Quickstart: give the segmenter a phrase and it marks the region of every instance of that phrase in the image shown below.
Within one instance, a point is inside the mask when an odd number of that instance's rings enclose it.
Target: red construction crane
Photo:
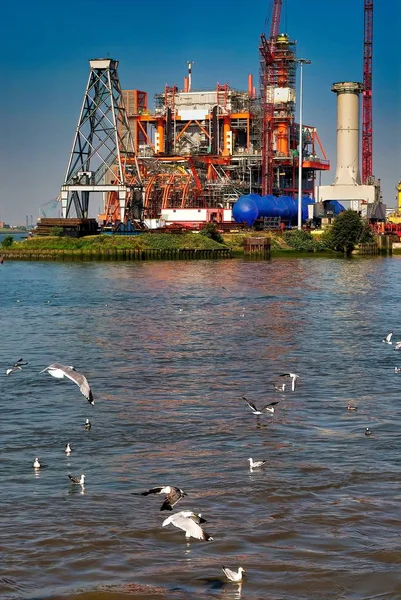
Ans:
[[[273,5],[272,17],[269,40],[264,34],[261,35],[260,54],[260,83],[262,103],[262,195],[272,194],[274,172],[273,171],[273,136],[274,114],[274,88],[277,84],[275,80],[274,60],[276,47],[276,42],[279,32],[282,4],[282,0],[274,0]]]
[[[364,48],[363,71],[363,81],[364,87],[362,108],[363,106],[362,139],[362,184],[367,184],[372,176],[372,57],[373,35],[373,0],[364,0]]]

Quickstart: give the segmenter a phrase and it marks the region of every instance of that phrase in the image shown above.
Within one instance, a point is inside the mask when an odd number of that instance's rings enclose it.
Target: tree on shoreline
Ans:
[[[2,247],[7,248],[11,247],[14,241],[14,239],[12,235],[6,235],[2,241]]]
[[[330,248],[336,251],[343,251],[346,256],[350,256],[356,244],[360,243],[371,242],[373,239],[373,235],[370,229],[368,222],[362,218],[357,212],[350,209],[339,214],[335,219],[331,227],[324,236],[326,245]]]

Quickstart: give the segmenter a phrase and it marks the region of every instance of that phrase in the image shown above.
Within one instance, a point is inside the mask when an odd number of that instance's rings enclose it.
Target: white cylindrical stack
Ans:
[[[356,82],[342,82],[333,84],[331,90],[337,94],[337,164],[334,185],[356,185],[360,184],[359,158],[359,95],[363,88],[363,84]]]

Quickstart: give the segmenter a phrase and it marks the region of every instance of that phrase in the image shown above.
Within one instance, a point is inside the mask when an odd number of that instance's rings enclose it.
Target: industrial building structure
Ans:
[[[192,90],[191,73],[184,80],[183,90],[166,86],[164,92],[156,95],[154,111],[149,109],[147,93],[139,90],[123,91],[128,120],[143,184],[144,221],[149,227],[175,222],[193,225],[210,221],[231,223],[232,206],[239,196],[249,192],[261,193],[263,182],[263,154],[262,150],[263,108],[254,88],[252,75],[248,75],[248,86],[246,91],[232,89],[228,84],[217,84],[213,90]],[[278,37],[277,45],[282,66],[280,78],[274,92],[274,119],[272,157],[273,191],[278,195],[296,195],[298,187],[298,145],[299,131],[294,120],[295,98],[295,63],[294,44],[283,34]],[[303,126],[304,177],[302,186],[304,192],[313,196],[317,170],[328,170],[330,166],[315,127]],[[106,224],[118,221],[120,217],[118,200],[113,193],[107,197],[105,212],[99,219]]]
[[[90,60],[90,73],[64,182],[61,189],[62,216],[88,218],[89,196],[100,193],[104,210],[98,217],[104,227],[114,228],[120,223],[136,221],[149,228],[176,223],[195,227],[210,221],[225,224],[232,224],[232,207],[239,197],[249,194],[297,199],[299,195],[310,202],[338,201],[364,213],[364,206],[377,204],[380,192],[372,176],[372,64],[373,0],[365,0],[364,83],[344,82],[333,84],[332,90],[337,94],[337,167],[334,182],[329,186],[317,185],[317,174],[331,168],[315,126],[299,125],[295,122],[297,62],[305,60],[296,58],[296,45],[287,34],[279,33],[282,0],[274,0],[269,38],[262,34],[259,47],[260,65],[258,93],[250,73],[246,90],[236,90],[228,84],[217,83],[215,89],[193,89],[193,62],[189,62],[183,88],[167,86],[155,96],[154,108],[150,107],[147,92],[136,89],[122,90],[118,76],[118,61],[111,59]],[[359,96],[363,93],[362,151],[362,183],[359,172]]]

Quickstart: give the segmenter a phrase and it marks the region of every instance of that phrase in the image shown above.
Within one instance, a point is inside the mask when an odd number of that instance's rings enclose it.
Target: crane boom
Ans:
[[[372,160],[373,150],[372,103],[372,79],[373,35],[373,0],[364,0],[364,44],[363,67],[363,81],[364,87],[362,105],[363,118],[362,121],[362,183],[367,184],[372,176],[373,172]]]

